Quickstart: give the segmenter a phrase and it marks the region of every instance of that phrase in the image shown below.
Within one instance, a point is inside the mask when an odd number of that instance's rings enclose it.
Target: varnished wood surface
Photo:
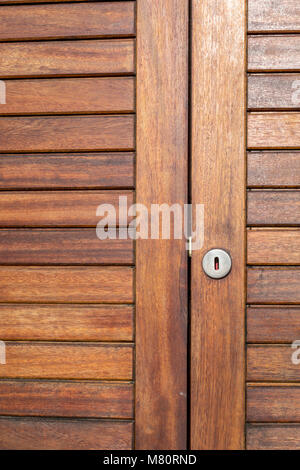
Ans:
[[[34,304],[0,304],[1,339],[5,341],[11,341],[15,340],[26,341],[30,340],[43,341],[133,341],[134,311],[133,306],[127,305],[60,305]]]
[[[134,102],[134,89],[135,85],[134,78],[130,77],[90,77],[88,78],[36,79],[12,80],[5,80],[6,92],[6,104],[1,104],[0,109],[0,115],[21,114],[19,115],[34,114],[100,113],[114,113],[133,112],[135,107]]]
[[[300,74],[250,74],[248,77],[248,108],[252,110],[258,110],[263,109],[267,110],[278,109],[300,109]]]
[[[253,343],[292,343],[296,338],[300,338],[300,308],[283,306],[265,307],[252,306],[247,308],[247,341]]]
[[[248,225],[299,225],[300,221],[300,191],[285,190],[263,191],[255,191],[257,190],[248,192],[248,210],[247,221]]]
[[[288,268],[280,267],[269,268],[260,267],[256,268],[248,268],[248,303],[269,304],[295,304],[300,303],[300,268]]]
[[[248,32],[300,32],[300,6],[298,0],[248,0]]]
[[[54,419],[26,418],[8,418],[2,417],[0,420],[0,450],[108,450],[130,450],[132,447],[133,424],[129,422],[106,421],[96,420]]]
[[[292,354],[295,353],[296,349],[292,349],[291,344],[285,345],[248,345],[247,350],[247,380],[251,382],[259,381],[264,382],[264,381],[283,382],[291,382],[295,381],[299,382],[300,378],[300,371],[299,364],[293,364],[292,359]]]
[[[251,72],[260,71],[258,72],[269,71],[300,71],[300,54],[299,56],[300,39],[300,35],[257,35],[248,37],[248,70]]]
[[[36,267],[0,266],[0,302],[51,303],[133,303],[133,272],[132,268],[126,267]]]
[[[259,425],[249,424],[247,427],[247,450],[299,450],[300,444],[300,426],[296,424],[275,424]]]
[[[247,260],[248,264],[257,265],[300,265],[300,230],[297,229],[293,230],[277,230],[249,230],[247,233],[248,244],[247,255]]]
[[[102,150],[133,150],[135,146],[134,139],[134,116],[130,115],[118,115],[114,116],[58,116],[52,117],[48,116],[28,117],[0,117],[0,127],[1,131],[0,140],[0,148],[1,152],[52,152]]]
[[[249,385],[247,388],[247,421],[252,422],[300,422],[300,386],[286,385],[262,385],[264,386]]]
[[[250,113],[248,116],[248,147],[252,149],[292,149],[300,147],[300,113],[291,112],[287,113],[282,112],[280,113],[271,112],[267,113]]]
[[[134,13],[134,8],[135,2],[100,2],[80,4],[76,3],[72,4],[32,5],[24,5],[13,8],[4,5],[1,9],[1,25],[0,40],[47,39],[89,37],[129,36],[135,34]]]
[[[248,187],[300,187],[300,152],[274,151],[267,151],[265,152],[248,152]]]
[[[133,417],[133,385],[129,383],[117,383],[99,382],[67,381],[29,380],[0,380],[0,415],[17,416],[82,417],[95,418],[116,418],[129,419]]]

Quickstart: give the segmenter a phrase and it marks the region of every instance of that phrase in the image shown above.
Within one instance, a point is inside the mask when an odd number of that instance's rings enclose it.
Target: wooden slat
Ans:
[[[113,150],[133,150],[135,146],[134,139],[134,116],[130,115],[125,116],[120,115],[116,116],[90,116],[20,117],[0,117],[0,152],[44,152],[51,151],[62,152],[66,151]]]
[[[285,152],[287,151],[275,152],[268,151],[266,152],[248,152],[248,187],[291,187],[300,186],[300,152]]]
[[[1,104],[0,111],[1,115],[20,114],[44,114],[91,113],[134,112],[134,89],[135,85],[134,78],[130,77],[102,77],[100,78],[79,78],[45,79],[5,80],[6,92],[6,104]]]
[[[253,425],[249,424],[247,427],[247,450],[299,450],[300,444],[300,426],[296,424],[292,425],[282,424],[275,425],[271,424],[267,425]]]
[[[97,238],[95,229],[72,229],[52,230],[36,229],[32,230],[20,229],[11,229],[7,230],[0,230],[0,265],[65,265],[69,264],[74,265],[87,265],[114,264],[125,265],[134,263],[133,241],[129,239],[124,240],[116,239],[101,240]],[[117,232],[117,238],[120,234]]]
[[[256,386],[252,385],[247,387],[247,420],[251,422],[300,422],[300,387],[288,385],[286,386]]]
[[[292,343],[296,338],[300,338],[300,308],[292,307],[258,307],[254,306],[247,309],[247,338],[248,342],[257,343]]]
[[[257,265],[300,265],[300,230],[248,230],[248,241],[247,260],[248,264]]]
[[[273,113],[250,113],[248,116],[248,147],[254,149],[258,148],[269,149],[275,148],[291,149],[300,147],[300,113],[296,113],[292,112],[288,113]]]
[[[221,2],[192,0],[193,20],[192,59],[192,204],[205,204],[205,244],[202,250],[194,251],[192,256],[191,291],[191,448],[214,450],[242,449],[244,445],[244,300],[244,289],[245,241],[244,237],[245,187],[245,23],[245,0],[226,0]],[[229,250],[233,260],[233,269],[228,277],[219,282],[207,277],[202,268],[202,258],[205,252],[217,246]]]
[[[266,109],[291,109],[300,108],[300,74],[252,74],[248,76],[248,108],[253,110]]]
[[[296,349],[292,349],[291,345],[249,345],[247,348],[247,380],[252,382],[257,381],[291,382],[300,380],[300,369],[299,364],[293,364],[292,359],[292,354],[295,353]]]
[[[76,154],[58,154],[0,155],[0,189],[37,189],[92,188],[94,189],[126,187],[134,187],[134,154],[130,153],[106,153]]]
[[[248,32],[281,32],[279,31],[288,32],[300,32],[300,6],[298,0],[248,0]]]
[[[134,311],[132,306],[122,305],[58,305],[0,304],[1,339],[4,341],[11,341],[15,340],[26,341],[30,340],[43,341],[133,341],[133,323]]]
[[[38,380],[34,381],[22,380],[0,380],[0,415],[17,416],[81,417],[98,418],[116,418],[129,419],[133,417],[133,385],[125,383],[116,383],[72,381],[73,382],[59,381],[44,381]]]
[[[272,303],[285,303],[289,304],[300,303],[300,268],[248,268],[248,303]]]
[[[299,225],[300,221],[300,191],[295,191],[287,190],[279,191],[273,190],[275,191],[252,191],[248,192],[248,207],[247,224],[252,225]]]
[[[113,205],[116,210],[117,218],[116,223],[118,223],[119,196],[127,196],[127,202],[129,207],[133,201],[133,193],[130,191],[64,191],[30,191],[8,192],[2,191],[0,201],[0,226],[3,227],[48,227],[59,226],[63,227],[72,226],[90,226],[95,228],[95,238],[96,236],[96,225],[103,218],[96,215],[96,211],[99,205],[108,203]]]
[[[0,302],[53,303],[133,303],[133,273],[132,268],[126,267],[0,267]]]
[[[135,31],[134,18],[134,2],[95,2],[82,4],[25,5],[14,9],[9,6],[1,8],[1,25],[0,40],[49,39],[55,38],[94,37],[126,36],[133,35]]]
[[[74,343],[10,342],[6,342],[6,364],[2,364],[0,375],[1,378],[38,378],[61,379],[107,379],[132,380],[132,368],[133,350],[131,345],[120,344]]]
[[[261,71],[300,71],[300,57],[299,53],[300,43],[300,35],[283,35],[271,36],[273,35],[259,36],[248,36],[248,69],[250,72]]]
[[[131,75],[134,71],[134,39],[113,39],[111,40],[93,40],[59,41],[31,42],[0,43],[0,78],[11,77],[56,76],[123,73]]]
[[[136,449],[150,450],[167,449],[186,449],[187,421],[187,279],[187,260],[184,240],[137,240],[136,269],[137,308],[136,329]],[[137,0],[137,27],[138,31],[137,46],[137,155],[137,201],[149,208],[153,203],[184,204],[187,200],[188,130],[188,52],[189,0]]]
[[[130,450],[132,447],[132,438],[133,428],[131,423],[127,422],[92,420],[75,420],[28,418],[0,418],[0,449],[5,450],[108,450]]]

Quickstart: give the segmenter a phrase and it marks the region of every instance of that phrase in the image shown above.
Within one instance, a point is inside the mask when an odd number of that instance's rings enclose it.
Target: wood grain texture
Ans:
[[[263,71],[300,71],[300,57],[299,53],[300,43],[300,39],[299,35],[266,35],[248,36],[248,72]]]
[[[0,375],[1,378],[30,378],[35,379],[39,378],[56,379],[107,379],[132,380],[132,370],[133,350],[131,345],[122,344],[72,343],[62,343],[54,342],[50,343],[34,342],[6,342],[6,365],[2,364]]]
[[[247,234],[248,241],[247,258],[248,264],[257,265],[300,265],[300,230],[294,229],[296,230],[249,230]]]
[[[255,191],[257,190],[248,192],[248,206],[247,221],[248,225],[299,225],[300,221],[300,191],[285,190],[263,191]]]
[[[133,39],[114,39],[110,40],[87,40],[65,41],[27,42],[0,43],[0,78],[33,77],[65,76],[74,75],[109,74],[119,73],[130,74],[134,73],[134,52],[135,44]]]
[[[0,140],[0,152],[42,152],[53,151],[51,152],[102,150],[133,150],[135,146],[134,139],[134,116],[130,115],[123,116],[119,115],[117,116],[59,116],[51,117],[47,116],[29,117],[0,117],[0,127],[1,131]]]
[[[135,107],[134,100],[134,89],[135,85],[134,78],[130,77],[105,77],[95,78],[30,79],[18,80],[5,80],[6,92],[6,104],[1,104],[0,111],[1,115],[19,114],[23,115],[30,114],[59,114],[76,113],[80,114],[89,113],[112,113],[133,112]]]
[[[16,7],[4,6],[1,9],[1,25],[0,40],[48,39],[61,38],[77,38],[123,36],[134,35],[135,31],[134,16],[134,2],[91,2],[93,3],[78,4],[26,5]]]
[[[128,383],[89,382],[77,381],[47,381],[37,380],[33,381],[25,380],[0,380],[0,415],[17,416],[74,417],[101,418],[116,418],[129,419],[133,417],[133,385]]]
[[[252,110],[267,109],[299,109],[300,105],[300,74],[250,74],[248,77],[248,108]]]
[[[11,229],[7,230],[0,230],[0,265],[98,265],[105,264],[112,265],[116,264],[121,265],[134,265],[134,255],[133,242],[131,239],[121,240],[117,231],[117,239],[113,239],[101,240],[97,238],[95,229],[55,229],[51,230],[39,229],[28,230],[28,229]]]
[[[300,308],[294,307],[261,307],[253,306],[247,308],[247,341],[253,343],[292,343],[296,338],[300,338]]]
[[[299,364],[293,364],[291,355],[298,351],[292,348],[290,344],[288,345],[248,345],[247,350],[247,380],[252,382],[259,381],[287,382],[298,381],[300,380],[300,369]],[[297,353],[297,358],[299,358],[299,353]]]
[[[247,427],[247,450],[299,450],[300,444],[300,426],[296,424],[292,425],[283,424],[255,425],[249,424]]]
[[[241,0],[228,0],[221,2],[214,2],[193,0],[192,5],[193,18],[192,81],[192,204],[205,204],[205,244],[202,250],[194,251],[192,256],[191,293],[191,448],[214,450],[242,449],[244,445],[244,323],[245,295],[244,291],[245,265],[244,215],[245,205],[245,114],[246,110],[245,63],[245,2]],[[234,266],[229,277],[219,281],[209,279],[202,270],[202,258],[205,251],[216,247],[227,249],[231,254]]]
[[[51,303],[133,303],[133,272],[132,268],[126,267],[28,267],[2,266],[0,269],[0,302]]]
[[[248,0],[248,32],[300,32],[300,6],[297,0]]]
[[[276,113],[271,112],[269,113],[250,113],[248,116],[248,147],[251,149],[256,149],[260,148],[267,149],[278,148],[287,149],[291,149],[300,147],[300,113],[296,113],[292,112],[288,113]]]
[[[187,260],[184,240],[137,240],[136,267],[136,310],[136,449],[168,449],[173,450],[186,449],[187,421],[186,397],[187,393]],[[188,127],[188,50],[189,0],[138,0],[137,5],[137,155],[137,202],[145,204],[149,209],[151,204],[187,203]]]
[[[300,422],[300,386],[282,385],[267,385],[261,386],[249,385],[247,388],[247,420],[250,422],[287,422]]]
[[[132,447],[132,438],[133,428],[132,423],[128,422],[107,421],[95,420],[75,420],[28,418],[2,418],[0,420],[0,450],[108,450],[130,450]]]
[[[133,341],[133,329],[134,313],[133,306],[125,305],[40,305],[21,304],[0,304],[1,339],[5,341],[11,341],[15,340],[24,341],[32,340],[39,341]]]
[[[127,202],[129,207],[133,201],[133,193],[129,191],[27,191],[9,192],[2,191],[0,201],[0,227],[51,227],[59,226],[64,227],[73,226],[77,227],[82,226],[89,226],[94,228],[96,238],[96,225],[103,218],[96,215],[97,207],[102,204],[112,204],[116,210],[116,223],[118,223],[119,205],[119,196],[127,196]],[[123,202],[121,202],[121,207],[125,207]]]
[[[300,152],[289,152],[285,151],[277,152],[268,151],[266,152],[248,152],[248,187],[291,187],[300,186]]]
[[[269,304],[291,304],[300,303],[300,268],[261,268],[248,268],[248,303]]]

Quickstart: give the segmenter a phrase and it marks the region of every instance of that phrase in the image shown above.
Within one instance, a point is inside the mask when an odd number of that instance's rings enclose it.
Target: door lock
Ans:
[[[221,249],[212,249],[205,254],[202,261],[202,266],[205,273],[211,278],[216,279],[220,279],[226,277],[230,273],[232,265],[232,261],[230,255],[225,250]]]

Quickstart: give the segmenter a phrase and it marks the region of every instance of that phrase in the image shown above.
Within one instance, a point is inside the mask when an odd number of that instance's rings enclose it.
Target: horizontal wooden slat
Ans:
[[[282,151],[276,152],[268,151],[264,152],[248,152],[248,187],[291,187],[300,186],[300,152],[292,152]]]
[[[300,108],[300,74],[252,74],[248,76],[248,108],[257,110],[262,109],[291,109]]]
[[[2,267],[0,269],[0,302],[55,303],[133,303],[133,272],[132,268],[126,267],[18,267]]]
[[[13,8],[9,6],[1,8],[1,23],[0,40],[13,40],[57,38],[92,37],[103,37],[129,35],[133,35],[135,31],[134,10],[134,2],[93,2],[82,5],[78,4],[26,5]]]
[[[116,239],[101,240],[97,238],[95,229],[35,229],[31,230],[25,229],[10,229],[6,230],[0,230],[0,265],[65,265],[69,264],[74,265],[85,265],[116,264],[125,265],[134,263],[133,241],[129,239],[124,240]],[[119,237],[118,231],[116,236]]]
[[[107,421],[95,420],[56,419],[26,418],[0,418],[0,450],[108,450],[130,450],[132,447],[132,440],[133,428],[132,423],[128,422]]]
[[[257,381],[264,381],[285,382],[300,381],[300,369],[299,364],[293,364],[292,359],[292,354],[298,351],[296,349],[292,349],[291,345],[248,345],[247,350],[247,380],[252,382]]]
[[[298,0],[248,0],[248,32],[255,32],[282,31],[289,32],[296,32],[300,31],[300,6]]]
[[[300,338],[300,308],[294,307],[258,307],[254,306],[247,309],[247,341],[254,343],[292,343],[296,338]]]
[[[0,43],[0,78],[10,77],[12,78],[21,77],[59,76],[78,75],[105,74],[123,73],[128,74],[134,73],[134,39],[112,39],[110,40],[87,40],[65,41],[26,42],[4,43]]]
[[[249,424],[247,427],[247,450],[299,450],[300,446],[300,425],[294,424],[289,425],[285,424],[254,425]]]
[[[252,191],[248,192],[248,206],[247,223],[250,225],[297,225],[300,223],[300,191],[282,190],[284,191],[276,190],[272,191]]]
[[[300,303],[300,268],[248,268],[248,303],[276,303],[288,303],[286,304]]]
[[[43,116],[33,117],[0,117],[0,152],[43,152],[52,151],[61,152],[68,151],[111,150],[133,150],[135,146],[134,139],[134,116],[130,115],[118,115],[116,116],[63,116],[47,117]]]
[[[43,79],[5,80],[6,94],[6,104],[1,104],[0,109],[0,114],[5,115],[16,114],[36,114],[99,113],[111,113],[134,112],[134,89],[135,83],[133,77],[102,77],[100,78],[77,78]]]
[[[0,380],[0,414],[11,416],[35,416],[109,418],[116,418],[129,419],[133,417],[133,385],[124,383],[116,383],[72,381],[73,382],[61,381],[45,381],[37,380],[33,381],[23,380]]]
[[[73,343],[12,342],[6,342],[6,364],[1,364],[0,375],[1,378],[37,378],[60,379],[109,379],[132,380],[132,365],[133,351],[132,346],[121,344]]]
[[[291,112],[287,113],[282,112],[280,113],[271,112],[269,113],[250,113],[248,116],[248,147],[252,149],[264,148],[269,149],[275,148],[291,149],[300,147],[300,113]]]
[[[247,234],[248,243],[247,258],[248,264],[257,265],[278,265],[282,264],[293,265],[300,265],[300,230],[249,230]]]
[[[247,420],[251,422],[300,422],[300,386],[286,386],[282,385],[278,386],[251,386],[253,385],[247,387]]]
[[[48,305],[13,304],[0,304],[1,340],[8,341],[18,340],[25,341],[29,340],[44,341],[133,341],[133,325],[134,311],[132,306],[122,305]]]
[[[299,52],[300,44],[300,36],[296,35],[279,35],[275,36],[269,35],[257,36],[248,36],[248,69],[250,72],[259,71],[296,71],[300,70],[300,56]]]
[[[77,226],[88,226],[95,227],[102,218],[101,216],[96,216],[96,211],[99,205],[104,204],[111,204],[115,207],[117,216],[116,224],[118,222],[119,196],[127,196],[127,202],[129,207],[133,201],[133,193],[130,191],[57,191],[31,191],[7,192],[3,191],[0,195],[0,226],[5,227],[11,226],[26,227]]]

